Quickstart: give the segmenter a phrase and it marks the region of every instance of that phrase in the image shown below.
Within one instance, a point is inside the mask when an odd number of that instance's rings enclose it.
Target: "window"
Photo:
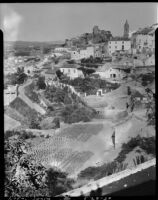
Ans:
[[[116,44],[117,44],[116,40],[115,43]]]
[[[68,73],[70,73],[70,69],[68,69]]]
[[[76,70],[74,68],[74,73],[76,73]]]
[[[124,41],[122,41],[122,44],[124,44]]]
[[[117,77],[116,76],[116,74],[113,74],[113,78]]]
[[[117,49],[117,46],[115,46],[115,49]]]
[[[122,50],[124,50],[124,45],[122,45]]]

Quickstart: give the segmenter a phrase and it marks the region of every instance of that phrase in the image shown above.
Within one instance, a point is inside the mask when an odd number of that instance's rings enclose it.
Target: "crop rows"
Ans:
[[[97,134],[103,129],[103,125],[101,124],[77,124],[71,127],[66,128],[60,132],[60,136],[64,136],[68,138],[74,139],[79,141],[83,141],[83,142],[88,140],[92,135],[96,135]]]

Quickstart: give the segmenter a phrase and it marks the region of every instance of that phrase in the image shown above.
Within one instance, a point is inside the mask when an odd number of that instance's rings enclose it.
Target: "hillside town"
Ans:
[[[54,189],[48,194],[52,196],[65,195],[72,196],[89,195],[93,196],[92,191],[97,189],[97,187],[101,187],[105,190],[105,194],[112,193],[114,190],[108,188],[107,184],[113,184],[116,180],[121,181],[125,176],[126,178],[124,185],[129,182],[125,171],[136,169],[135,173],[129,171],[129,175],[133,174],[132,180],[138,180],[134,174],[143,169],[143,173],[153,174],[153,169],[148,172],[148,167],[153,168],[155,161],[155,61],[155,34],[158,24],[152,24],[146,27],[142,27],[134,31],[130,31],[130,25],[125,18],[121,36],[114,36],[110,30],[100,30],[96,24],[90,33],[86,33],[70,39],[65,38],[63,42],[56,44],[37,42],[26,42],[22,41],[6,42],[4,44],[4,125],[6,142],[11,138],[14,140],[19,137],[18,142],[22,140],[31,146],[24,158],[34,159],[45,167],[37,168],[36,164],[33,169],[34,172],[38,171],[37,176],[43,173],[42,169],[47,169],[51,166],[55,170],[60,170],[61,173],[57,172],[53,175],[54,171],[48,171],[52,177],[56,176],[61,185],[56,185],[50,186]],[[28,165],[27,162],[22,165],[18,164],[13,178],[19,183],[17,194],[24,195],[21,191],[27,184],[31,184],[25,176],[27,166],[24,170],[24,164]],[[27,191],[31,196],[34,191],[36,196],[46,196],[46,189],[42,181],[37,181],[32,187],[37,189],[31,189]],[[117,173],[122,173],[119,180]],[[8,188],[6,196],[9,195],[10,190]],[[148,176],[142,175],[145,181]],[[42,175],[38,179],[43,180]],[[11,183],[7,188],[12,187]],[[111,179],[107,178],[113,175]],[[19,150],[15,148],[15,152]],[[140,170],[136,168],[140,166]],[[41,191],[37,190],[41,187]],[[143,163],[146,163],[145,168]]]

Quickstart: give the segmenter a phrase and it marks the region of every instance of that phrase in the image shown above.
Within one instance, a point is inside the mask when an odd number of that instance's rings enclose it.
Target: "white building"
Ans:
[[[145,27],[147,28],[139,29],[137,32],[133,33],[131,40],[132,42],[132,48],[136,49],[138,51],[136,52],[141,52],[145,49],[146,50],[152,50],[150,51],[155,52],[155,28],[151,27]]]
[[[80,52],[78,51],[71,51],[70,53],[72,61],[73,60],[80,60]]]
[[[75,65],[67,64],[68,65],[64,65],[64,66],[60,68],[60,70],[63,74],[68,76],[69,77],[71,78],[69,79],[74,79],[80,77],[82,77],[83,79],[84,75],[83,72],[81,70],[77,69]]]
[[[89,58],[91,56],[95,57],[94,56],[94,47],[92,46],[87,47],[86,49],[82,50],[80,50],[80,59],[85,58]]]
[[[152,56],[146,59],[145,62],[145,66],[151,66],[155,65],[155,56],[153,54]]]
[[[58,47],[54,49],[54,52],[69,52],[69,49],[65,47]]]
[[[79,60],[85,58],[89,58],[91,56],[95,57],[94,56],[94,52],[95,54],[94,47],[92,46],[90,46],[84,49],[81,49],[77,51],[70,51],[71,57],[71,59],[75,60]]]
[[[117,51],[131,51],[131,41],[129,39],[119,38],[115,38],[111,39],[108,43],[108,51],[110,55]]]
[[[108,68],[98,70],[94,73],[92,74],[97,74],[103,79],[109,79],[116,80],[120,80],[126,76],[126,73],[122,70],[120,68],[106,67]]]

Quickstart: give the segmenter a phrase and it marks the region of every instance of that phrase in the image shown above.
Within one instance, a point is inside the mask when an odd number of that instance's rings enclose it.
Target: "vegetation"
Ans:
[[[103,60],[103,58],[97,57],[93,58],[93,56],[88,57],[90,58],[85,58],[81,59],[81,64],[85,64],[87,66],[85,67],[95,66],[96,68],[97,64],[102,64]]]
[[[78,174],[78,178],[94,179],[96,180],[102,178],[106,176],[112,175],[112,174],[126,169],[127,165],[128,164],[122,164],[121,162],[121,164],[115,161],[114,161],[110,163],[107,163],[99,167],[91,167],[84,169],[86,170],[81,171],[79,175]]]
[[[23,84],[24,82],[25,80],[26,82],[27,76],[24,72],[24,67],[22,68],[18,68],[16,73],[17,83],[18,84]]]
[[[21,98],[17,97],[10,103],[10,107],[14,109],[18,112],[23,116],[29,120],[30,121],[36,119],[38,119],[40,116],[40,114],[36,111],[28,106]]]
[[[4,137],[6,140],[11,137],[14,136],[19,136],[20,139],[26,140],[27,139],[37,137],[31,132],[26,132],[25,130],[21,131],[7,130],[4,135]]]
[[[145,150],[147,154],[153,154],[155,157],[156,152],[155,151],[155,137],[151,137],[145,138],[147,137],[141,137],[138,135],[137,137],[133,138],[131,138],[129,142],[125,143],[122,145],[122,149],[118,156],[115,160],[120,163],[124,161],[126,157],[126,153],[127,154],[133,150],[134,148],[139,146],[141,149]]]
[[[63,173],[56,169],[52,169],[52,168],[47,170],[44,166],[34,160],[27,155],[27,151],[29,147],[24,141],[18,138],[13,139],[5,140],[4,152],[5,162],[5,197],[34,197],[51,196],[55,196],[67,191],[68,190],[72,189],[71,184],[73,180],[67,178],[67,174]]]
[[[86,122],[91,120],[97,114],[95,110],[89,107],[82,101],[80,97],[79,97],[74,93],[70,92],[68,87],[67,86],[63,88],[58,88],[54,86],[48,87],[50,86],[48,86],[45,91],[45,97],[52,103],[56,103],[59,105],[60,103],[60,109],[57,109],[58,106],[50,106],[49,109],[50,113],[56,112],[56,110],[60,110],[61,111],[60,114],[61,117],[65,123],[73,123],[82,121]]]
[[[83,70],[82,71],[85,77],[87,77],[95,72],[95,70],[91,68],[81,67],[77,69]]]
[[[80,78],[78,78],[71,80],[69,78],[65,79],[67,78],[61,80],[62,83],[63,81],[63,83],[71,85],[79,89],[81,92],[91,94],[95,93],[98,89],[106,89],[108,88],[113,89],[117,89],[120,85],[116,83],[110,83],[105,80],[91,78],[89,77],[83,78],[85,79],[78,77]]]
[[[40,76],[40,78],[39,76],[36,84],[39,90],[40,89],[45,89],[46,87],[45,81],[45,77],[44,76]]]
[[[147,138],[145,137],[141,137],[138,135],[137,137],[133,138],[128,142],[123,144],[122,147],[122,149],[118,156],[114,161],[110,163],[106,163],[98,167],[91,167],[84,169],[86,170],[81,171],[79,175],[78,174],[78,178],[85,178],[90,179],[94,178],[96,180],[112,174],[122,170],[126,169],[127,165],[126,163],[124,166],[123,162],[125,159],[127,154],[132,151],[135,147],[139,146],[141,149],[145,150],[147,154],[152,154],[155,156],[156,156],[155,145],[155,137],[151,137]],[[142,163],[146,159],[141,157],[142,158],[136,158],[135,164]]]
[[[80,107],[76,104],[72,105],[69,105],[64,108],[62,112],[63,121],[66,123],[74,123],[82,121],[85,122],[91,121],[91,119],[95,117],[96,113],[96,111],[84,106]]]
[[[34,90],[35,87],[33,81],[31,84],[25,87],[25,94],[28,98],[34,102],[39,104],[40,102],[39,96],[38,95]]]
[[[146,88],[146,90],[148,97],[148,102],[146,103],[146,107],[147,111],[146,112],[148,125],[155,125],[155,94],[148,88]]]
[[[151,73],[147,74],[142,74],[141,77],[142,84],[143,86],[147,86],[148,84],[152,83],[155,78],[155,75]]]
[[[15,73],[10,74],[6,75],[4,81],[5,85],[10,85],[23,84],[24,82],[27,78],[27,76],[24,72],[24,68],[17,68],[17,72]]]
[[[68,127],[63,130],[62,131],[60,134],[61,136],[65,137],[65,136],[69,138],[76,139],[83,142],[87,141],[92,135],[96,135],[101,131],[103,130],[103,124],[91,124],[86,123],[82,124],[75,124],[72,126]]]

